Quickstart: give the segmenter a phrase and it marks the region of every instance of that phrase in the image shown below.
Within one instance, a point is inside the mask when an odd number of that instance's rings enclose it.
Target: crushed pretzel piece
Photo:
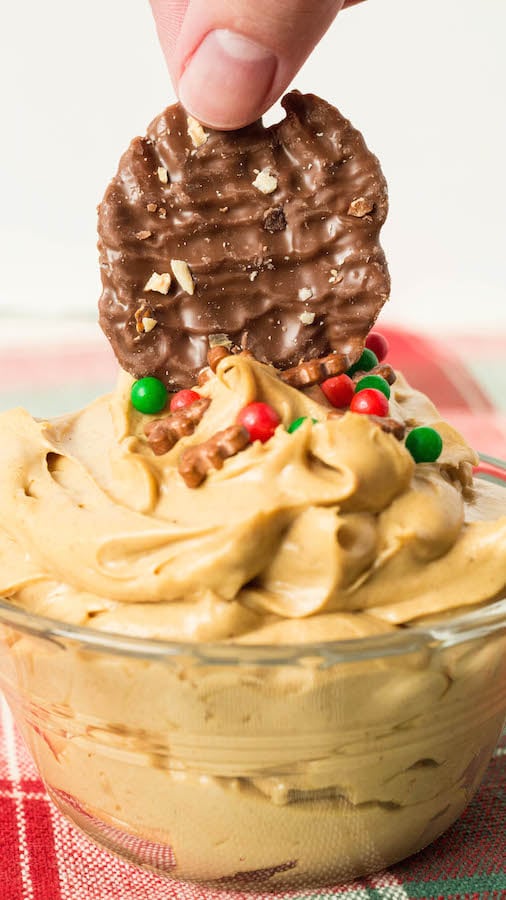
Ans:
[[[144,430],[151,448],[156,455],[165,455],[181,438],[192,434],[206,411],[211,402],[209,398],[203,397],[189,406],[161,419],[153,420],[146,425]]]
[[[356,383],[364,377],[371,375],[378,375],[385,379],[390,386],[396,381],[396,374],[392,367],[388,364],[380,364],[367,371],[356,371],[352,376],[352,380]]]
[[[157,174],[159,179],[162,184],[168,184],[169,178],[168,174],[168,170],[164,167],[163,166],[159,166],[157,170]]]
[[[224,345],[218,345],[210,348],[207,355],[208,364],[212,371],[215,372],[220,361],[224,358],[231,355],[229,349]]]
[[[350,204],[348,210],[348,215],[361,218],[373,211],[374,203],[364,197],[360,197],[353,200]]]
[[[158,208],[156,203],[151,202],[147,204],[147,211],[153,213],[157,211],[157,207]]]
[[[298,318],[303,325],[309,325],[313,324],[316,315],[315,312],[306,311],[301,313]]]
[[[259,171],[255,179],[252,183],[254,187],[258,189],[262,193],[267,195],[275,191],[278,186],[278,179],[273,175],[268,167],[267,167]]]
[[[403,440],[406,428],[404,423],[393,418],[389,417],[384,417],[372,415],[369,415],[369,419],[381,427],[384,432],[392,434],[397,440]]]
[[[347,354],[333,353],[329,355],[318,359],[303,361],[296,366],[280,372],[280,376],[283,381],[292,387],[299,388],[307,387],[311,385],[319,383],[327,378],[343,373],[350,367],[351,362]]]
[[[159,218],[164,219],[166,218],[167,213],[166,208],[162,207],[161,207],[158,212]]]
[[[406,427],[404,423],[390,417],[384,417],[372,415],[368,415],[369,419],[376,424],[386,433],[392,434],[397,439],[400,441],[404,438]],[[328,419],[333,419],[342,418],[347,411],[345,410],[336,410],[336,409],[329,412],[327,416]]]
[[[193,295],[195,288],[194,282],[188,265],[184,260],[173,259],[171,262],[172,271],[181,288],[189,295]]]
[[[139,240],[144,240],[148,238],[153,234],[150,230],[142,230],[136,233],[135,232],[135,237]]]
[[[313,292],[311,288],[307,287],[304,287],[298,290],[298,299],[303,302],[305,302],[312,298]]]
[[[250,439],[248,431],[241,424],[234,424],[216,434],[207,441],[199,445],[186,448],[180,458],[178,470],[188,487],[197,488],[205,479],[211,469],[221,469],[226,459],[234,456],[249,445]]]
[[[167,273],[158,274],[157,272],[153,272],[144,287],[144,291],[149,292],[157,292],[165,295],[168,293],[171,283],[171,275]]]
[[[206,132],[199,121],[188,114],[187,119],[187,130],[190,137],[195,148],[197,148],[205,144],[209,136],[208,132]]]

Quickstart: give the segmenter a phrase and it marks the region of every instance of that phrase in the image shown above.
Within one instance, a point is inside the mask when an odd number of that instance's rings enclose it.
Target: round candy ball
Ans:
[[[377,357],[379,362],[383,361],[387,355],[389,350],[389,344],[386,338],[380,332],[370,332],[365,341],[365,347],[373,352]]]
[[[148,376],[133,383],[131,390],[131,402],[135,409],[144,414],[157,414],[165,408],[167,401],[168,393],[166,388],[162,381],[154,377]]]
[[[443,443],[441,436],[435,429],[427,426],[421,426],[413,429],[408,435],[405,442],[406,447],[412,456],[416,463],[428,463],[435,462],[439,457],[442,451]]]
[[[301,416],[296,419],[288,426],[287,431],[289,433],[293,433],[307,420],[308,416]],[[317,424],[318,420],[312,418],[311,420],[313,424]]]
[[[389,414],[389,404],[387,399],[382,391],[372,388],[367,388],[355,394],[350,405],[350,410],[357,413],[372,415],[383,417]]]
[[[183,389],[172,395],[170,402],[170,412],[176,412],[185,408],[191,405],[196,401],[201,399],[201,395],[195,391],[188,389]]]
[[[252,402],[244,407],[239,413],[237,417],[237,422],[243,426],[248,432],[252,442],[258,440],[263,443],[269,440],[273,435],[281,420],[275,409],[268,404],[261,402]]]
[[[351,376],[358,371],[369,371],[378,365],[378,358],[374,352],[370,349],[366,348],[363,351],[359,359],[347,370],[347,375]]]
[[[372,388],[381,391],[388,400],[391,393],[390,386],[386,380],[382,376],[376,375],[367,375],[360,379],[355,386],[355,394],[365,389]]]
[[[325,396],[332,406],[339,408],[348,407],[354,394],[355,386],[351,378],[345,373],[340,375],[331,377],[327,379],[320,384],[321,389]]]

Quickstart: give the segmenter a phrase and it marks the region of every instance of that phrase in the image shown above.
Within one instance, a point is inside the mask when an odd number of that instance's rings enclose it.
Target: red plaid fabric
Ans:
[[[14,725],[6,703],[0,698],[0,900],[251,900],[251,894],[235,893],[178,885],[139,870],[93,845],[62,817],[50,801]],[[506,900],[506,737],[498,748],[478,795],[459,821],[431,847],[385,873],[318,892],[287,892],[276,897],[294,900],[332,900],[339,897],[360,900]],[[469,441],[491,455],[506,458],[506,421],[462,363],[435,342],[397,331],[388,331],[391,344],[389,359],[395,367],[403,369],[413,385],[429,393],[449,420],[465,434]],[[76,404],[84,400],[83,389],[97,392],[113,382],[114,366],[106,348],[71,346],[56,348],[46,345],[39,353],[11,350],[0,357],[0,383],[7,384],[9,396],[0,397],[2,407],[13,405],[30,389],[38,404],[63,380],[75,389]],[[506,341],[499,338],[481,345],[482,359],[488,356],[504,365]],[[480,355],[480,341],[474,338],[460,344],[461,353],[471,359]],[[271,894],[256,894],[258,900],[271,900]]]
[[[5,701],[0,698],[0,896],[1,900],[252,900],[251,894],[211,890],[197,886],[176,884],[139,870],[93,845],[55,809],[48,797],[16,729]],[[495,755],[479,793],[458,823],[428,849],[386,872],[345,885],[330,887],[322,891],[286,892],[276,897],[263,893],[256,896],[257,900],[328,900],[341,897],[351,900],[491,900],[506,900],[506,735]]]

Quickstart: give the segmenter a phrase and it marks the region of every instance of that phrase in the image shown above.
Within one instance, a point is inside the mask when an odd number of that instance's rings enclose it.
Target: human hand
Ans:
[[[362,0],[150,0],[160,40],[175,87],[182,103],[193,116],[206,125],[222,129],[232,129],[247,125],[263,114],[282,94],[341,9],[356,4]]]

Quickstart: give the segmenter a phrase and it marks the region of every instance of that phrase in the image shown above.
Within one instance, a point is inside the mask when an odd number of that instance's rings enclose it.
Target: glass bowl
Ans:
[[[103,633],[32,615],[0,601],[0,683],[49,793],[60,810],[94,841],[136,864],[172,879],[254,890],[334,884],[385,868],[430,844],[458,818],[477,790],[500,734],[506,713],[506,598],[465,615],[379,637],[318,644],[272,646],[172,643]],[[506,489],[506,466],[484,457],[480,476],[496,481]]]

